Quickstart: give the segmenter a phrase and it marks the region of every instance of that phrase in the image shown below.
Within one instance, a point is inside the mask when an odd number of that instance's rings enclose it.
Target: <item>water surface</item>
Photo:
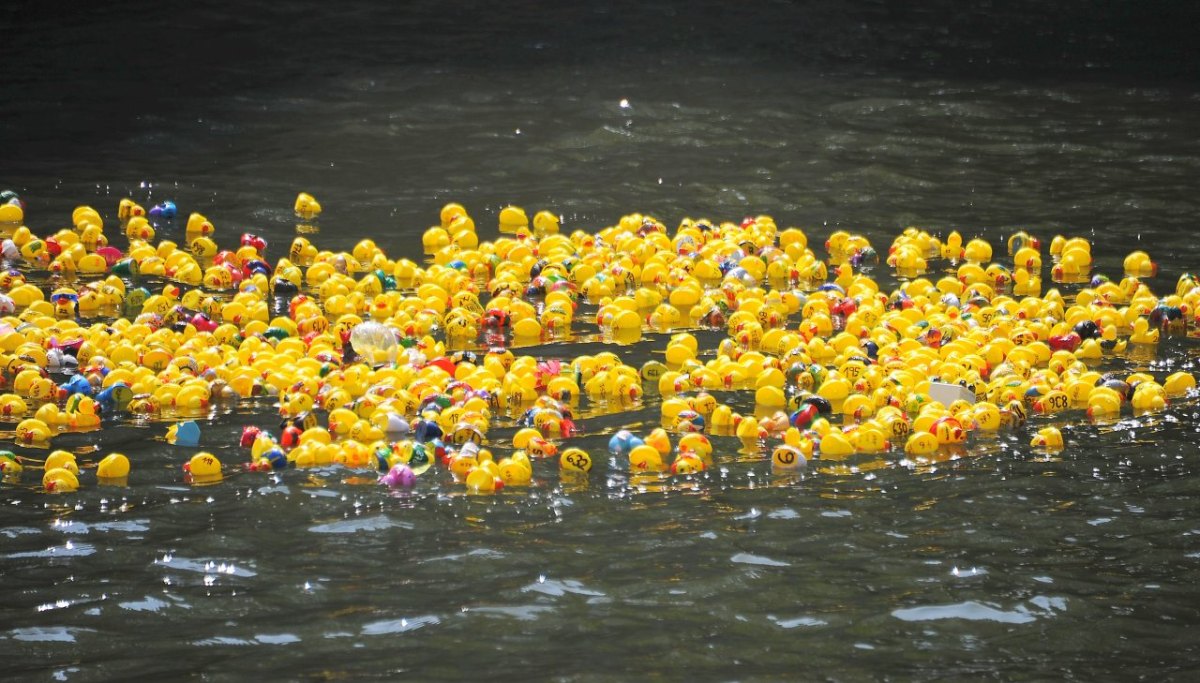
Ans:
[[[540,3],[339,4],[292,2],[239,12],[119,3],[60,18],[27,2],[6,10],[5,80],[0,110],[0,184],[26,198],[28,224],[42,234],[67,224],[73,206],[89,202],[111,218],[122,196],[150,205],[167,198],[209,216],[225,242],[250,229],[267,237],[273,261],[297,233],[290,202],[305,189],[326,205],[312,240],[334,250],[371,237],[393,256],[421,257],[418,238],[448,200],[467,205],[485,237],[495,237],[496,212],[507,203],[561,213],[565,229],[597,230],[636,210],[675,226],[684,215],[729,220],[765,212],[821,241],[834,229],[861,231],[881,250],[906,224],[988,238],[998,248],[1015,229],[1089,237],[1101,271],[1115,277],[1126,252],[1143,247],[1162,263],[1157,293],[1200,262],[1194,232],[1200,103],[1193,48],[1171,17],[1118,8],[1090,13],[1084,3],[963,9],[945,2],[924,13],[869,3],[641,4],[564,9]],[[194,451],[159,443],[165,424],[128,424],[96,436],[102,449],[126,452],[135,464],[128,489],[94,487],[54,497],[6,485],[0,536],[0,645],[10,675],[24,679],[269,678],[730,679],[1189,678],[1197,660],[1195,588],[1200,578],[1196,403],[1184,400],[1157,414],[1096,426],[1072,415],[1065,450],[1052,458],[1028,449],[1030,429],[974,440],[965,457],[926,468],[906,466],[897,452],[872,472],[810,470],[801,477],[776,477],[763,457],[717,438],[717,467],[704,475],[639,485],[603,456],[586,484],[566,482],[540,462],[531,489],[470,497],[444,476],[425,476],[411,494],[388,494],[340,469],[232,476],[219,486],[188,488],[178,467]],[[617,414],[584,401],[580,445],[597,456],[618,427],[650,430],[660,413],[653,396]],[[224,409],[204,422],[203,446],[233,464],[246,458],[233,445],[244,424],[275,426],[266,400]],[[1108,360],[1113,371],[1194,369],[1194,343],[1173,338],[1149,354]],[[648,360],[667,338],[650,334],[638,347],[619,349],[632,364]],[[560,343],[526,351],[569,360],[580,349]],[[512,422],[499,423],[496,441],[511,437]],[[165,227],[159,237],[181,239],[181,226]]]

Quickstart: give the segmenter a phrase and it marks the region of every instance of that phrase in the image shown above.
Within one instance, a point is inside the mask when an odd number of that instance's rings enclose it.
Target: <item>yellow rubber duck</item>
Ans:
[[[1035,434],[1030,443],[1031,447],[1052,450],[1061,450],[1064,446],[1064,441],[1062,433],[1057,427],[1052,426],[1048,426],[1041,429]]]
[[[941,258],[956,262],[964,257],[965,253],[963,246],[962,236],[955,230],[948,235],[945,241],[941,246]]]
[[[856,450],[847,436],[839,430],[835,429],[821,437],[819,447],[820,456],[824,459],[841,459],[853,454]]]
[[[300,192],[297,197],[294,204],[294,212],[297,217],[306,220],[312,220],[319,216],[322,210],[320,203],[310,194],[305,192]]]
[[[525,454],[514,453],[514,455],[500,460],[498,464],[500,475],[506,486],[526,486],[531,482],[532,474],[532,466]]]
[[[909,455],[927,455],[936,452],[940,446],[938,439],[934,434],[927,432],[913,432],[907,439],[905,445],[905,453]]]
[[[963,255],[967,261],[976,264],[982,264],[991,261],[993,254],[993,250],[991,244],[980,238],[976,238],[969,241],[965,246],[963,251]]]
[[[1140,382],[1135,387],[1130,402],[1135,410],[1144,411],[1160,410],[1165,407],[1167,402],[1164,388],[1153,380]]]
[[[19,418],[26,414],[28,410],[28,405],[21,396],[12,393],[0,394],[0,417],[5,418]]]
[[[48,455],[43,465],[44,469],[48,471],[53,469],[60,468],[66,469],[77,475],[79,474],[79,469],[76,457],[72,452],[61,450],[55,450]]]
[[[1160,334],[1160,330],[1156,329],[1151,329],[1147,318],[1143,317],[1138,317],[1133,323],[1133,329],[1129,337],[1129,342],[1136,344],[1154,345],[1159,342]]]
[[[1162,384],[1165,395],[1169,398],[1181,397],[1195,389],[1196,385],[1195,378],[1190,372],[1180,371],[1167,376]]]
[[[1123,263],[1125,275],[1142,278],[1154,277],[1158,271],[1158,265],[1152,261],[1150,257],[1146,252],[1138,250],[1133,252],[1126,256]]]
[[[0,451],[0,477],[10,481],[19,479],[24,469],[17,456],[10,451]]]
[[[1093,419],[1116,416],[1120,414],[1122,398],[1118,392],[1111,388],[1103,386],[1097,386],[1090,391],[1087,397],[1087,415]]]
[[[120,453],[111,453],[98,462],[96,472],[98,479],[104,482],[115,482],[123,479],[128,476],[130,469],[130,462],[127,456]]]
[[[36,418],[27,418],[18,423],[14,435],[17,443],[42,445],[48,443],[53,436],[53,432],[49,426],[41,420]]]
[[[79,488],[79,482],[76,474],[65,468],[54,468],[46,470],[42,480],[42,484],[47,493],[62,493],[73,492]]]

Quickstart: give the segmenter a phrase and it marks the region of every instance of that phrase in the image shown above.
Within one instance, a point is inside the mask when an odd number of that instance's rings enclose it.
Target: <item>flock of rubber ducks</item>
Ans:
[[[1029,415],[1075,411],[1094,420],[1156,409],[1196,391],[1190,373],[1101,372],[1101,363],[1132,345],[1153,348],[1164,334],[1186,334],[1196,323],[1200,282],[1185,273],[1169,295],[1155,295],[1146,283],[1159,270],[1144,251],[1129,254],[1119,281],[1092,274],[1091,243],[1080,237],[1055,236],[1046,246],[1052,288],[1043,292],[1043,241],[1020,231],[1007,239],[1007,261],[994,260],[990,242],[952,232],[943,239],[915,227],[900,232],[882,257],[863,235],[836,230],[817,253],[801,228],[780,228],[766,215],[734,222],[684,218],[673,231],[650,215],[631,214],[596,232],[563,233],[558,215],[508,206],[499,212],[499,236],[483,241],[465,207],[448,203],[422,238],[428,260],[393,259],[367,238],[345,253],[321,250],[302,235],[272,264],[264,238],[248,232],[222,250],[213,221],[196,212],[184,218],[170,201],[149,208],[121,199],[112,222],[88,205],[76,208],[67,227],[39,237],[27,226],[21,198],[0,193],[0,422],[16,422],[10,439],[21,448],[49,448],[57,435],[131,418],[185,419],[208,416],[214,404],[266,396],[278,401],[280,429],[248,428],[241,441],[251,460],[239,472],[334,466],[379,470],[381,485],[404,488],[437,463],[475,493],[529,484],[538,459],[556,459],[564,476],[588,476],[594,458],[569,442],[582,431],[573,419],[581,400],[631,408],[649,391],[661,396],[662,426],[644,437],[622,430],[609,441],[609,451],[635,475],[692,474],[713,466],[713,435],[766,444],[774,469],[791,472],[811,461],[893,452],[923,462],[952,453],[976,433],[1021,427]],[[588,316],[606,342],[631,345],[648,332],[667,333],[662,358],[634,367],[610,350],[561,362],[514,353],[521,345],[570,340],[577,316]],[[29,466],[42,468],[45,491],[76,490],[80,467],[95,467],[100,482],[122,482],[130,460],[118,452],[82,466],[68,451],[54,450],[46,460],[0,451],[0,472],[12,482]],[[189,482],[220,482],[224,469],[215,455],[202,450],[183,466]],[[519,427],[510,444],[489,442],[488,431],[502,414]],[[1046,425],[1030,441],[1034,448],[1063,449],[1062,431]],[[306,222],[320,216],[320,202],[301,192],[293,209]],[[885,265],[897,273],[897,287],[884,291],[868,272]],[[695,330],[724,332],[715,348],[700,348]],[[730,403],[747,404],[752,393],[755,411],[742,415]],[[111,230],[126,247],[110,245]]]

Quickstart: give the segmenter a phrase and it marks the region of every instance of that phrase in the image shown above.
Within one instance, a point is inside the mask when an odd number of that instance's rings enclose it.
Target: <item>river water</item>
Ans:
[[[732,220],[765,212],[821,241],[835,228],[862,232],[882,251],[905,225],[988,238],[999,253],[1014,230],[1087,236],[1101,272],[1117,277],[1125,253],[1145,248],[1163,267],[1151,287],[1164,295],[1200,258],[1194,234],[1200,166],[1200,87],[1186,19],[1118,5],[1096,14],[1084,2],[896,10],[883,3],[649,3],[559,7],[546,3],[282,3],[245,12],[120,2],[59,15],[33,2],[7,8],[0,110],[0,186],[22,194],[28,224],[42,235],[68,224],[72,207],[92,203],[111,220],[122,196],[150,205],[166,199],[212,218],[221,244],[250,229],[268,238],[273,262],[298,231],[290,206],[298,190],[313,192],[326,207],[310,239],[335,251],[371,237],[393,257],[421,258],[419,238],[449,200],[467,205],[485,238],[495,238],[497,210],[508,203],[561,213],[565,230],[598,230],[637,210],[674,226],[685,216]],[[97,435],[61,437],[65,448],[93,443],[131,456],[130,486],[48,496],[21,485],[0,488],[0,648],[7,676],[27,680],[372,678],[537,680],[1192,679],[1200,661],[1200,542],[1197,402],[1185,399],[1156,414],[1094,425],[1078,412],[1061,419],[1068,448],[1052,456],[1027,447],[1033,427],[972,440],[962,458],[928,467],[907,466],[898,452],[870,473],[812,467],[801,477],[774,476],[765,457],[717,436],[716,468],[698,476],[639,485],[603,456],[587,483],[561,481],[553,463],[537,463],[533,487],[474,497],[434,470],[409,494],[389,494],[358,473],[338,469],[233,475],[217,486],[187,487],[179,468],[194,450],[164,444],[165,423],[119,423]],[[202,445],[232,464],[247,458],[235,443],[244,424],[276,427],[265,399],[222,410],[202,422]],[[601,455],[616,428],[648,432],[660,416],[657,397],[621,413],[582,404],[580,447]],[[1195,371],[1193,342],[1169,338],[1154,352],[1107,359],[1106,370]],[[663,349],[667,336],[649,333],[639,345],[615,348],[635,366]],[[523,352],[567,360],[602,343],[543,345]],[[492,434],[502,443],[515,428],[501,421]]]

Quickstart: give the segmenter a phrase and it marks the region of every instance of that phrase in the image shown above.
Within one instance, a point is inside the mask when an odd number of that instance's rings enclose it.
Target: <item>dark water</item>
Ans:
[[[909,223],[1001,241],[1015,229],[1088,236],[1100,271],[1116,276],[1125,253],[1143,247],[1162,263],[1158,294],[1200,261],[1194,236],[1200,168],[1200,97],[1191,5],[942,3],[904,10],[887,3],[611,3],[579,8],[546,3],[287,3],[239,11],[119,2],[72,10],[25,2],[2,8],[4,81],[0,88],[0,186],[21,192],[29,225],[43,235],[68,223],[71,207],[89,202],[111,218],[125,195],[148,205],[169,198],[214,220],[221,243],[251,229],[268,238],[273,261],[296,232],[290,202],[305,189],[324,203],[316,244],[341,250],[368,236],[394,256],[420,257],[418,238],[448,200],[466,204],[487,239],[504,204],[563,214],[565,229],[597,230],[636,210],[675,224],[686,215],[735,220],[764,211],[820,240],[837,227],[864,232],[879,249]],[[0,536],[0,648],[7,677],[37,680],[314,678],[511,679],[1190,679],[1197,675],[1200,567],[1196,403],[1182,400],[1158,414],[1093,426],[1076,413],[1064,422],[1069,447],[1052,458],[1027,448],[1031,429],[974,440],[965,457],[933,467],[905,467],[896,453],[882,470],[775,477],[762,457],[718,437],[717,467],[703,476],[635,487],[615,463],[601,463],[586,484],[561,482],[551,463],[538,463],[532,489],[472,498],[442,476],[424,477],[411,495],[390,495],[340,470],[233,476],[217,487],[185,487],[178,466],[193,452],[152,441],[166,425],[124,425],[94,437],[62,437],[66,447],[94,441],[135,461],[130,485],[52,497],[6,485]],[[654,397],[616,415],[584,402],[580,445],[598,455],[619,426],[648,431],[660,414]],[[246,458],[233,444],[244,423],[274,427],[266,400],[206,420],[202,444],[232,464]],[[1149,354],[1107,360],[1114,371],[1192,369],[1193,342],[1173,339]],[[662,334],[620,352],[638,364],[666,343]],[[581,348],[554,344],[525,351],[571,359]]]

